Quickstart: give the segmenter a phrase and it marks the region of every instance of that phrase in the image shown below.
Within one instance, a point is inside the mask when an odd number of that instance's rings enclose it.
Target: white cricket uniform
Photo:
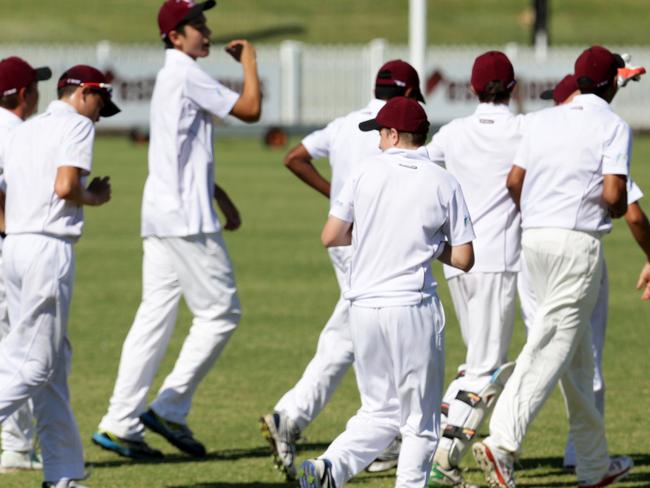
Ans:
[[[18,451],[24,452],[33,450],[34,444],[34,422],[32,401],[30,400],[23,405],[2,424],[1,445],[3,450]],[[6,143],[10,134],[23,120],[10,111],[0,107],[0,152]],[[9,320],[4,277],[4,273],[0,278],[0,341],[9,333]],[[4,176],[0,174],[0,191],[6,191]],[[2,251],[3,239],[0,235],[0,267],[2,264]]]
[[[528,116],[525,133],[514,164],[526,170],[521,199],[523,236],[522,245],[534,292],[539,304],[526,344],[516,361],[516,367],[495,407],[490,424],[490,443],[509,452],[518,452],[529,425],[559,380],[567,406],[571,434],[576,448],[578,479],[587,483],[597,482],[608,471],[609,459],[603,418],[596,408],[593,390],[593,359],[590,320],[599,293],[603,267],[600,236],[612,229],[608,210],[602,200],[603,179],[606,174],[628,175],[631,141],[630,127],[613,112],[609,104],[595,95],[586,94],[575,97],[571,103],[547,109]]]
[[[402,440],[396,486],[422,488],[426,483],[438,437],[440,404],[444,374],[444,313],[436,292],[437,284],[431,272],[431,262],[443,249],[446,242],[454,246],[470,242],[475,237],[460,186],[453,176],[429,160],[425,149],[411,150],[392,148],[380,155],[369,158],[347,182],[333,203],[329,215],[353,223],[351,263],[344,297],[351,301],[350,320],[355,359],[354,366],[362,404],[357,414],[348,421],[345,432],[338,436],[321,457],[331,460],[336,487],[340,487],[364,468],[401,432]]]
[[[478,394],[489,384],[492,373],[506,362],[514,326],[516,286],[521,241],[520,214],[506,188],[506,180],[522,135],[525,116],[513,114],[507,105],[480,103],[472,115],[454,120],[441,128],[426,147],[431,160],[444,165],[458,180],[465,196],[477,238],[474,242],[475,264],[468,274],[446,265],[444,271],[467,351],[465,364],[460,367],[465,373],[450,384],[443,398],[443,404],[449,408],[446,422],[449,427],[463,428],[472,408],[465,402],[455,399],[460,390]],[[440,443],[441,448],[450,449],[454,438],[443,436]]]
[[[598,298],[590,320],[592,335],[592,349],[594,361],[594,372],[593,387],[597,409],[603,416],[605,408],[605,382],[602,362],[608,314],[609,286],[607,264],[603,261],[603,271]],[[536,300],[529,273],[526,267],[525,259],[521,259],[521,270],[519,274],[517,284],[524,324],[528,332],[533,323],[537,307]],[[628,205],[636,202],[643,197],[642,191],[632,179],[628,178],[627,182],[628,200]],[[570,435],[569,436],[565,450],[563,465],[568,466],[576,466],[575,446]]]
[[[349,301],[343,298],[344,284],[351,254],[351,246],[329,248],[329,254],[341,291],[341,295],[331,316],[320,335],[315,356],[311,360],[298,383],[281,398],[273,410],[286,414],[302,430],[317,416],[329,400],[352,363],[354,358],[352,343],[349,328]],[[329,158],[332,176],[331,181],[330,204],[333,202],[354,169],[362,161],[370,156],[380,154],[378,131],[362,132],[358,127],[359,123],[374,118],[386,102],[374,98],[366,107],[330,122],[325,128],[312,133],[303,139],[302,144],[313,159]]]
[[[94,126],[91,120],[77,113],[70,104],[54,100],[44,113],[18,126],[12,134],[0,158],[4,163],[4,173],[7,185],[6,204],[7,237],[4,244],[4,267],[11,328],[9,334],[0,344],[0,420],[4,420],[28,399],[32,397],[41,445],[45,481],[56,481],[62,478],[81,479],[85,475],[82,445],[77,425],[70,405],[67,378],[70,370],[71,349],[67,334],[70,301],[73,289],[75,266],[74,244],[81,236],[83,225],[83,207],[60,199],[54,191],[57,168],[64,166],[80,168],[84,176],[91,172]]]
[[[211,78],[193,59],[176,49],[167,49],[164,66],[157,76],[152,100],[148,173],[142,202],[143,270],[143,292],[142,301],[123,347],[117,379],[108,410],[98,427],[125,439],[141,440],[145,430],[139,419],[146,407],[147,395],[175,327],[178,305],[182,294],[194,318],[173,370],[166,378],[150,408],[169,421],[185,424],[195,390],[221,353],[239,321],[241,312],[231,261],[227,252],[214,206],[213,115],[225,119],[240,96]]]

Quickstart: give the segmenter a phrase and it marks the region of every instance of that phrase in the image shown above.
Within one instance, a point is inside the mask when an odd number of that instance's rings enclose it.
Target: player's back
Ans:
[[[494,272],[517,271],[520,245],[520,220],[519,213],[506,188],[506,180],[522,135],[525,120],[524,116],[512,114],[507,105],[480,103],[473,115],[457,119],[442,127],[427,146],[429,157],[436,162],[443,163],[447,170],[458,179],[463,190],[477,237],[474,242],[475,260],[474,272]],[[457,269],[445,265],[445,276],[452,277],[462,273]]]
[[[367,106],[360,110],[355,111],[334,120],[323,129],[313,132],[303,139],[302,143],[314,159],[328,157],[332,172],[331,183],[331,200],[334,200],[346,181],[362,161],[371,156],[380,154],[379,143],[379,135],[377,131],[364,132],[359,129],[359,123],[374,118],[378,112],[385,104],[384,100],[373,99]]]
[[[361,305],[372,306],[375,302],[385,306],[392,304],[413,304],[435,293],[436,283],[431,272],[431,261],[441,250],[448,232],[444,225],[449,225],[450,213],[458,211],[454,204],[457,193],[462,195],[457,181],[443,169],[431,163],[424,148],[417,150],[407,150],[392,148],[365,161],[360,171],[353,176],[350,185],[354,192],[353,254],[350,272],[350,288],[345,297]],[[462,217],[471,230],[469,216]]]
[[[631,140],[629,126],[613,112],[607,102],[594,95],[579,95],[570,103],[540,111],[530,115],[521,148],[516,157],[515,164],[525,169],[526,173],[521,198],[523,228],[555,227],[578,230],[605,232],[612,228],[608,210],[602,199],[603,183],[603,173],[627,175]]]
[[[91,171],[94,126],[91,120],[77,113],[74,108],[65,102],[53,101],[45,113],[35,117],[18,126],[10,137],[3,152],[4,172],[7,186],[6,205],[5,213],[7,234],[30,233],[40,233],[75,239],[81,235],[83,224],[83,210],[82,206],[60,199],[54,190],[57,172],[60,166],[68,166],[80,168],[84,176]]]

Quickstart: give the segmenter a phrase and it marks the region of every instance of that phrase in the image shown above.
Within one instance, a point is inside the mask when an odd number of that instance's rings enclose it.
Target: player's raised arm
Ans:
[[[252,44],[245,40],[233,40],[225,48],[228,53],[236,60],[241,63],[244,77],[243,90],[241,95],[233,107],[230,113],[237,118],[245,122],[254,122],[258,121],[261,115],[261,90],[257,68],[256,51]]]
[[[285,166],[297,176],[301,180],[314,189],[326,197],[330,198],[331,183],[323,177],[312,163],[312,157],[303,144],[301,143],[292,148],[287,154],[283,161]]]

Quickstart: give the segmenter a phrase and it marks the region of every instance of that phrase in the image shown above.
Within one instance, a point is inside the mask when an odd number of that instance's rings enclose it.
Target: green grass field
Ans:
[[[313,43],[363,43],[380,36],[394,43],[408,43],[408,0],[371,0],[219,0],[219,7],[208,14],[215,39],[229,39],[235,36],[251,37],[261,42],[278,42],[287,38]],[[155,20],[161,0],[68,0],[24,1],[0,0],[0,43],[46,43],[53,42],[91,43],[106,39],[115,42],[158,42],[158,35]],[[428,43],[433,44],[503,44],[509,42],[530,43],[531,0],[429,0],[427,17]],[[647,0],[555,0],[549,2],[551,15],[550,32],[552,42],[558,44],[591,44],[595,43],[635,45],[650,43],[650,32],[646,27]]]
[[[244,309],[244,319],[218,363],[198,391],[189,421],[198,438],[206,443],[210,455],[200,462],[182,455],[155,434],[147,439],[167,456],[163,462],[143,464],[120,458],[90,444],[90,437],[105,411],[112,388],[121,347],[140,299],[141,241],[139,237],[140,200],[146,169],[146,146],[134,146],[123,139],[101,138],[96,143],[95,174],[111,174],[114,200],[106,207],[87,210],[85,234],[78,246],[78,271],[69,330],[75,351],[70,384],[75,408],[92,474],[87,484],[92,487],[218,487],[269,487],[286,485],[271,464],[268,451],[258,430],[257,420],[297,380],[314,352],[317,338],[337,298],[337,286],[326,254],[319,242],[319,232],[327,214],[327,202],[293,177],[280,163],[284,151],[270,151],[253,139],[217,140],[218,178],[239,205],[243,219],[242,229],[226,237],[234,261]],[[607,382],[607,421],[611,454],[632,454],[638,466],[622,487],[650,487],[650,444],[645,426],[650,396],[647,349],[650,342],[650,303],[642,303],[633,287],[643,259],[624,224],[618,223],[613,234],[606,239],[611,283],[611,305],[605,364]],[[575,486],[575,478],[561,471],[561,458],[567,427],[561,396],[556,392],[535,422],[525,444],[518,485],[532,487]],[[321,453],[359,405],[353,374],[349,374],[329,406],[307,430],[299,452],[299,459]],[[440,292],[448,314],[447,378],[451,376],[464,353],[444,280]],[[638,138],[635,148],[634,174],[641,187],[650,192],[650,138]],[[156,391],[165,373],[169,372],[191,320],[185,307],[152,393]],[[37,486],[38,474],[0,475],[0,487]],[[352,481],[373,488],[393,486],[393,474],[363,475]],[[519,323],[512,349],[513,358],[523,343],[523,327]],[[468,458],[469,479],[481,480],[472,460]]]

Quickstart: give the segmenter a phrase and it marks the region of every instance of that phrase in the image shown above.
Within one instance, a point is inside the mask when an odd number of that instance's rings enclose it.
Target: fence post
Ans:
[[[294,125],[300,123],[301,119],[302,81],[302,43],[294,41],[283,41],[280,46],[280,61],[281,69],[280,74],[281,94],[280,98],[281,102],[280,110],[281,120],[284,125]]]
[[[388,44],[385,39],[377,38],[379,39],[373,39],[368,45],[368,50],[369,70],[368,77],[370,85],[371,94],[375,86],[375,80],[377,72],[384,63],[385,61]]]

